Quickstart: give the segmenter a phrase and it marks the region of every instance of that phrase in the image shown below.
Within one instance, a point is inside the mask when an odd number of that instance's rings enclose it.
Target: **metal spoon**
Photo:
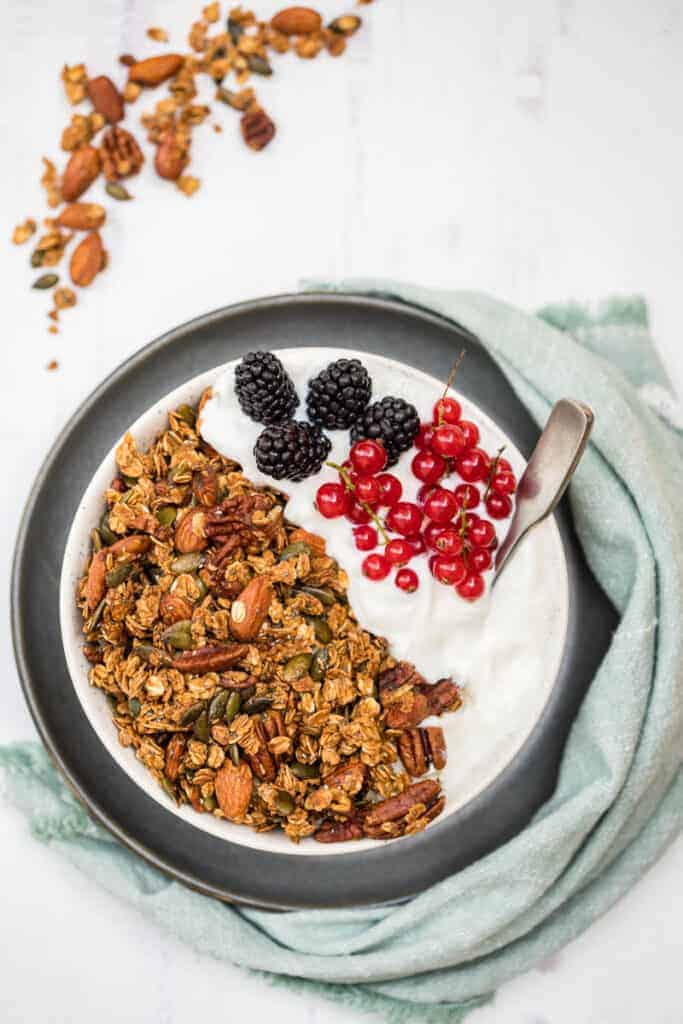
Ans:
[[[593,411],[583,403],[569,399],[562,399],[555,404],[518,485],[516,506],[509,532],[498,550],[495,562],[494,584],[524,536],[536,525],[552,513],[563,495],[586,447],[594,420]]]

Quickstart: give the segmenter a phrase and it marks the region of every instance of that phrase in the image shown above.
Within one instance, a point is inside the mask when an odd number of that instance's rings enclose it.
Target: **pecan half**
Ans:
[[[431,762],[438,771],[447,764],[446,745],[443,730],[435,725],[424,728],[414,728],[406,730],[398,737],[397,745],[400,758],[407,772],[415,778],[425,774]]]
[[[343,821],[326,820],[314,834],[313,837],[317,842],[326,843],[343,842],[361,839],[363,836],[363,827],[359,820],[355,818],[350,818]]]
[[[446,710],[456,710],[462,703],[460,691],[457,685],[450,679],[442,679],[432,686],[427,685],[424,689],[428,699],[431,714],[440,715]]]
[[[186,746],[186,737],[181,733],[175,733],[171,738],[166,748],[165,757],[165,774],[168,779],[173,782],[177,779]]]
[[[387,708],[385,719],[388,728],[401,729],[411,728],[417,725],[432,713],[427,697],[420,690],[410,689]]]
[[[205,646],[189,651],[184,652],[174,658],[171,663],[171,667],[182,672],[197,674],[204,674],[210,672],[220,672],[230,667],[241,660],[247,654],[249,647],[241,643],[228,646],[219,645],[213,646]]]
[[[254,150],[260,151],[272,140],[276,132],[275,124],[267,114],[260,108],[244,113],[241,119],[240,124],[243,138],[247,145]]]
[[[335,767],[322,781],[329,787],[343,789],[349,796],[355,796],[363,789],[367,776],[367,766],[358,759],[354,758]]]
[[[103,135],[100,152],[104,174],[108,182],[114,182],[138,173],[144,162],[144,156],[134,136],[128,131],[119,127],[113,127]]]
[[[240,761],[236,767],[228,758],[216,774],[214,782],[216,799],[221,810],[226,818],[235,821],[241,820],[247,811],[253,791],[253,777],[251,769],[245,761]]]
[[[162,620],[166,625],[170,625],[180,621],[191,620],[193,612],[193,605],[188,599],[172,592],[167,592],[161,598],[159,605],[159,613]]]
[[[177,133],[170,131],[164,133],[161,137],[155,157],[155,168],[159,176],[164,179],[174,181],[178,179],[189,161],[188,142],[180,137]]]
[[[124,115],[124,107],[123,98],[110,78],[106,76],[99,76],[88,81],[87,85],[88,95],[95,109],[99,113],[108,121],[113,124],[123,119]]]
[[[62,198],[67,202],[73,202],[81,196],[99,175],[101,168],[100,155],[95,147],[87,145],[75,151],[69,159],[62,178],[61,189]]]
[[[174,541],[176,549],[181,553],[190,553],[204,550],[208,544],[206,529],[207,515],[205,509],[192,509],[182,518],[176,528]]]
[[[441,789],[439,782],[434,779],[428,779],[410,786],[402,793],[373,805],[363,816],[363,822],[365,830],[391,822],[396,821],[404,817],[411,808],[418,804],[424,804],[427,808],[439,797]]]
[[[129,65],[129,80],[145,86],[153,87],[158,85],[177,73],[183,64],[183,57],[178,54],[166,54],[153,57]]]
[[[243,589],[239,596],[232,604],[230,611],[230,631],[236,639],[244,641],[255,639],[268,614],[268,610],[274,594],[272,585],[266,576],[257,576]]]
[[[259,749],[253,753],[246,753],[246,756],[253,772],[260,781],[271,782],[275,779],[277,770],[274,758],[268,748],[268,737],[265,730],[263,722],[260,720],[255,723],[254,732],[259,742]]]

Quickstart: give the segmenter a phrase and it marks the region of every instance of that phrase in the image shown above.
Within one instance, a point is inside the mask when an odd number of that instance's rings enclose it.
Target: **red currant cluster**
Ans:
[[[461,419],[461,406],[453,397],[444,397],[435,404],[433,422],[422,424],[415,441],[417,451],[412,461],[412,473],[422,483],[415,502],[401,500],[404,487],[395,475],[383,472],[387,459],[383,445],[373,440],[361,440],[351,447],[349,459],[339,468],[340,482],[325,483],[317,490],[316,507],[326,519],[344,516],[354,524],[354,538],[357,549],[370,552],[362,563],[363,574],[371,580],[383,580],[397,567],[394,583],[401,589],[412,593],[419,585],[418,574],[407,565],[416,556],[430,551],[430,573],[441,583],[454,586],[461,598],[477,600],[485,591],[483,573],[492,566],[492,553],[498,543],[492,520],[510,517],[516,482],[510,463],[498,454],[492,458],[479,445],[479,430],[474,423]],[[455,471],[463,481],[451,490],[439,483]],[[472,511],[483,503],[488,519]],[[378,513],[386,508],[384,522]],[[384,549],[377,552],[381,537]]]

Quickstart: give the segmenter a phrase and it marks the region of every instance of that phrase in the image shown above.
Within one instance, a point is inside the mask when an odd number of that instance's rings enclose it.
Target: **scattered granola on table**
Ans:
[[[441,728],[421,722],[461,706],[459,689],[450,679],[429,684],[411,665],[390,658],[385,640],[362,629],[348,604],[346,574],[325,552],[325,541],[285,521],[283,494],[251,485],[237,464],[219,455],[196,432],[196,410],[183,405],[169,414],[168,427],[146,452],[127,434],[117,450],[118,474],[105,494],[107,508],[92,535],[92,558],[78,589],[91,682],[108,696],[121,745],[130,748],[175,802],[263,831],[280,828],[295,842],[310,836],[323,843],[363,838],[389,839],[420,831],[443,810],[445,799],[437,778],[421,778],[431,768],[444,768],[447,753]]]

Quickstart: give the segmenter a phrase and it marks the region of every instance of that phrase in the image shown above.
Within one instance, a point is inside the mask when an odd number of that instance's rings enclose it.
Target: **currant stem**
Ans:
[[[390,539],[382,522],[369,504],[361,500],[356,499],[369,516],[380,532],[382,536],[384,544],[388,544]],[[355,494],[356,489],[347,470],[342,466],[333,462],[329,461],[325,464],[338,472],[347,490]]]
[[[448,390],[452,387],[456,377],[458,369],[466,354],[466,349],[462,349],[451,369],[448,377],[441,398],[440,402],[447,396]],[[439,406],[439,419],[438,426],[443,425],[443,414],[441,406]]]
[[[491,467],[487,481],[487,484],[484,495],[484,503],[488,497],[494,476],[495,476],[500,459],[505,449],[505,444],[498,449],[498,450]]]

